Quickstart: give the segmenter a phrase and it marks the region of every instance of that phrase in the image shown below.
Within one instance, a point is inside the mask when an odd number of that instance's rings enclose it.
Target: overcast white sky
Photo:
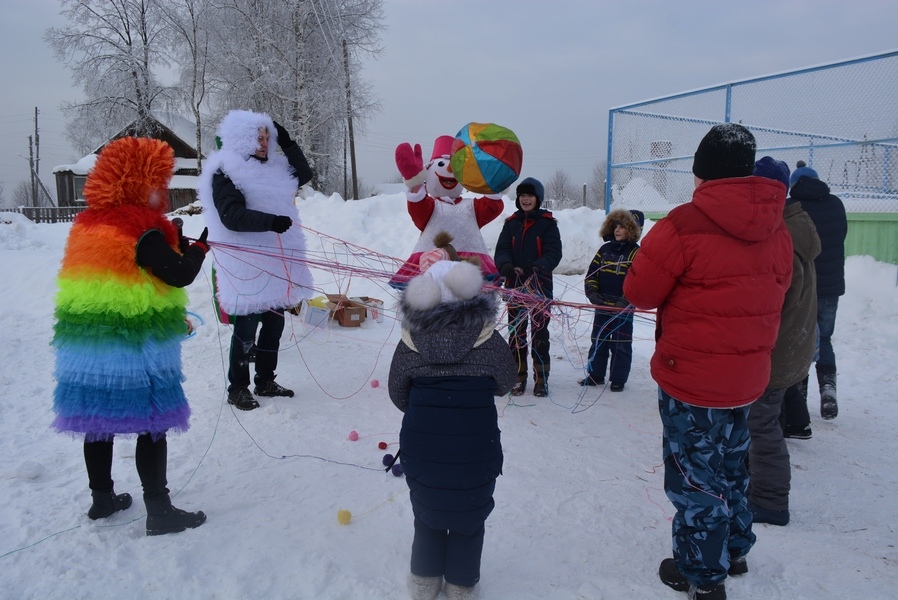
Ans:
[[[608,108],[721,83],[898,49],[898,2],[887,0],[756,0],[752,2],[632,0],[554,0],[550,2],[525,0],[385,0],[384,53],[367,63],[365,76],[372,84],[383,109],[367,125],[367,133],[355,142],[360,176],[369,184],[390,180],[396,175],[392,152],[400,142],[421,143],[428,158],[435,136],[455,133],[469,121],[500,123],[516,132],[524,149],[523,175],[547,180],[558,169],[566,170],[576,184],[588,181],[593,166],[606,157]],[[56,0],[3,0],[0,28],[0,181],[9,195],[19,181],[27,179],[28,135],[34,132],[33,107],[40,109],[41,177],[53,191],[52,167],[79,158],[65,140],[60,102],[79,97],[65,68],[55,61],[42,36],[47,27],[62,24]]]

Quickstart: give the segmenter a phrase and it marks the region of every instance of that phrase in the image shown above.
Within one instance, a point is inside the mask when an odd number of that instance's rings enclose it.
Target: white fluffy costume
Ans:
[[[227,114],[219,126],[220,150],[210,155],[204,165],[199,185],[199,194],[216,264],[217,296],[222,310],[232,315],[247,315],[266,311],[270,309],[292,307],[311,296],[312,277],[305,263],[305,240],[300,226],[301,222],[294,204],[298,183],[285,156],[276,150],[276,129],[271,118],[265,114],[236,109]],[[289,215],[294,225],[284,233],[233,231],[224,226],[213,201],[212,180],[217,171],[224,173],[245,197],[247,209],[278,215]],[[272,149],[264,162],[251,157],[258,148],[258,130],[266,127],[270,133]]]
[[[414,151],[409,143],[400,144],[396,150],[396,163],[409,190],[406,195],[408,213],[421,233],[411,255],[389,283],[395,287],[403,287],[411,278],[420,274],[419,261],[421,253],[435,249],[433,241],[436,234],[442,231],[449,233],[459,257],[478,257],[484,276],[496,276],[497,272],[493,259],[479,230],[500,215],[505,207],[501,195],[491,195],[472,198],[462,197],[463,187],[453,174],[450,165],[450,153],[453,140],[452,136],[440,136],[435,141],[431,160],[424,164],[420,146],[416,144]]]

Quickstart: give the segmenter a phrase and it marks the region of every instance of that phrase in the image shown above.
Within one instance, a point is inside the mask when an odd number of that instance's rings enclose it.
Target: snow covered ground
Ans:
[[[90,503],[80,441],[50,431],[54,359],[50,346],[55,279],[69,225],[35,225],[7,212],[0,217],[0,456],[0,596],[5,598],[404,599],[413,525],[405,480],[383,472],[383,453],[396,451],[401,417],[388,398],[386,383],[390,360],[399,336],[394,293],[385,282],[418,239],[400,194],[352,202],[315,195],[298,203],[316,268],[317,291],[384,299],[385,319],[355,328],[312,328],[291,315],[282,342],[278,382],[298,391],[294,399],[260,399],[262,408],[246,413],[232,410],[224,398],[230,329],[214,319],[208,275],[212,261],[189,289],[197,334],[183,343],[185,388],[194,412],[189,433],[169,437],[169,483],[176,506],[208,513],[203,527],[175,535],[146,538],[132,439],[118,438],[113,473],[117,491],[135,495],[133,507],[97,523],[86,518]],[[553,368],[549,398],[497,398],[506,461],[496,492],[496,509],[488,521],[479,597],[486,599],[685,599],[660,583],[656,574],[660,559],[669,556],[671,507],[662,489],[661,434],[655,387],[647,368],[654,344],[651,314],[637,319],[632,378],[623,394],[578,386],[588,346],[591,311],[562,306],[552,324]],[[898,291],[895,267],[861,256],[847,260],[848,291],[841,301],[834,340],[839,367],[840,416],[824,423],[812,393],[812,440],[788,440],[793,462],[792,521],[786,528],[757,525],[758,542],[749,556],[750,573],[727,581],[730,599],[894,598],[898,575],[898,376]],[[566,259],[555,274],[558,299],[568,304],[583,303],[582,273],[600,243],[596,233],[605,215],[585,208],[558,212]],[[196,238],[203,226],[202,216],[185,216],[185,233]],[[492,247],[501,227],[501,218],[482,229]],[[354,515],[348,526],[337,523],[340,508]]]

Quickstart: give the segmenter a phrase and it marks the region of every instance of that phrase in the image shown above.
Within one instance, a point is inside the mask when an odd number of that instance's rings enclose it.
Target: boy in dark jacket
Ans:
[[[433,600],[440,592],[445,577],[447,597],[455,599],[470,598],[479,579],[485,520],[494,507],[493,493],[503,460],[494,396],[507,394],[514,384],[517,371],[505,340],[495,331],[498,300],[495,294],[481,293],[482,279],[479,267],[467,262],[437,261],[422,275],[410,280],[399,302],[403,318],[402,338],[394,353],[389,376],[389,394],[394,404],[405,413],[400,434],[401,462],[409,488],[414,516],[414,536],[408,585],[412,600]]]
[[[533,302],[534,297],[548,301],[553,298],[553,285],[552,272],[562,259],[562,244],[557,223],[551,212],[540,209],[544,196],[544,187],[538,179],[527,177],[516,187],[516,212],[506,219],[496,245],[495,264],[505,281],[504,286],[515,293],[507,302],[507,307],[510,333],[509,344],[514,353],[518,371],[518,381],[511,394],[519,397],[525,391],[527,378],[527,335],[528,319],[532,325],[531,337],[532,345],[531,353],[534,364],[534,396],[544,397],[548,395],[547,379],[550,369],[550,345],[548,327],[550,316],[547,302]],[[524,298],[531,301],[525,304]]]
[[[629,304],[623,294],[623,281],[639,248],[638,241],[644,221],[643,212],[618,209],[608,214],[599,232],[600,237],[606,242],[598,250],[589,267],[584,282],[586,297],[592,304],[602,307],[595,310],[587,368],[587,376],[579,382],[581,386],[604,385],[609,356],[611,360],[610,377],[612,393],[623,391],[629,375],[632,359],[633,314],[626,310]]]
[[[747,421],[751,440],[749,452],[750,481],[748,499],[748,506],[753,515],[753,522],[785,526],[789,521],[789,497],[791,478],[790,458],[780,421],[784,395],[787,388],[801,380],[807,372],[814,354],[816,321],[816,278],[814,259],[820,252],[821,245],[812,220],[797,201],[787,201],[783,215],[793,242],[793,264],[791,284],[786,294],[782,309],[780,328],[772,355],[770,380],[763,396],[752,404]],[[765,156],[755,164],[754,175],[776,180],[788,187],[789,169],[785,163]]]
[[[847,234],[847,218],[842,201],[830,192],[829,186],[818,178],[817,172],[798,160],[798,167],[790,177],[790,201],[798,201],[814,222],[821,244],[821,252],[814,261],[817,280],[817,321],[819,340],[819,357],[816,361],[816,370],[821,400],[821,417],[826,420],[835,419],[838,413],[836,389],[836,360],[831,340],[834,330],[839,297],[845,293],[845,281],[844,270],[845,252],[844,245]],[[785,429],[786,437],[809,439],[812,433],[807,405],[808,376],[787,390],[784,403]]]

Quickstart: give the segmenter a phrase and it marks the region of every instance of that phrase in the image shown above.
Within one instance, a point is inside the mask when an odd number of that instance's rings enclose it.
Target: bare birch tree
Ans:
[[[219,0],[217,15],[220,19],[212,40],[212,80],[215,90],[214,107],[217,119],[232,108],[243,108],[268,113],[286,127],[302,145],[316,173],[315,185],[323,190],[335,190],[342,186],[343,150],[348,120],[342,47],[344,39],[350,51],[350,72],[353,82],[351,110],[355,121],[360,127],[376,106],[360,73],[356,52],[379,53],[379,34],[382,18],[382,0],[346,0],[339,2],[316,0],[289,0],[278,2],[262,0]]]
[[[595,209],[604,210],[605,206],[605,192],[606,168],[607,162],[601,161],[594,166],[592,170],[591,177],[588,187],[588,194],[589,198],[588,207]]]
[[[65,113],[73,117],[68,128],[69,139],[79,148],[86,151],[93,149],[123,127],[134,121],[138,134],[152,133],[151,112],[168,94],[167,88],[159,83],[155,72],[170,65],[165,51],[170,42],[169,30],[165,25],[156,0],[61,0],[61,13],[71,23],[67,27],[47,29],[44,39],[51,45],[57,58],[71,70],[73,79],[84,91],[83,101],[66,103],[62,108]]]
[[[207,91],[209,80],[209,69],[210,33],[216,24],[213,16],[214,6],[212,0],[172,0],[161,7],[165,20],[172,29],[173,37],[173,57],[179,67],[179,84],[175,97],[189,112],[195,125],[195,144],[198,154],[198,170],[202,169],[203,130],[203,107],[207,100]]]
[[[560,169],[555,171],[547,183],[546,188],[547,197],[553,200],[552,209],[570,208],[576,206],[576,196],[570,176],[564,171]]]

